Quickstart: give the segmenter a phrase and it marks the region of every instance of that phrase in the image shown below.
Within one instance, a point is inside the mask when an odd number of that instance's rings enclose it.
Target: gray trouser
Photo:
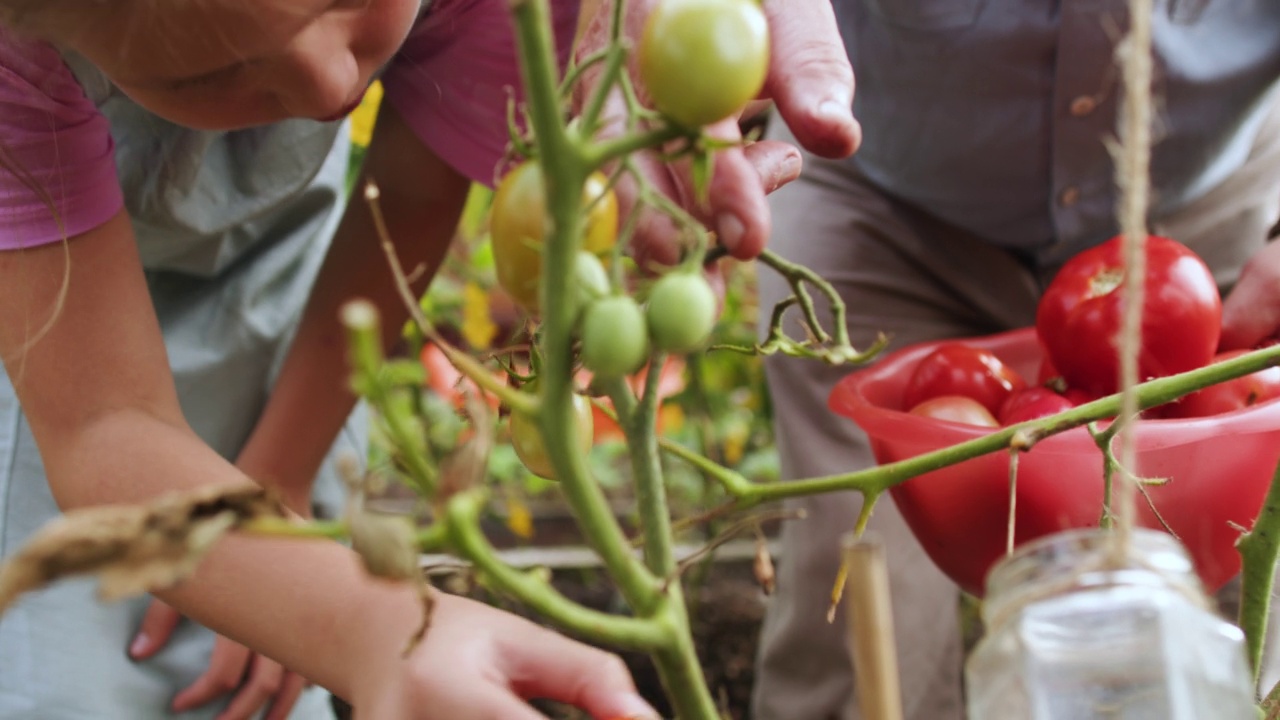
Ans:
[[[838,289],[848,308],[848,322],[854,345],[865,348],[882,331],[892,335],[891,349],[935,339],[981,335],[1032,325],[1038,296],[1056,268],[1029,269],[1011,254],[881,193],[850,164],[806,156],[803,178],[773,195],[774,229],[771,248],[787,258],[818,270]],[[851,530],[862,503],[859,494],[848,493],[793,500],[788,506],[806,510],[807,518],[784,525],[776,591],[765,619],[753,703],[754,720],[843,720],[860,717],[854,696],[852,663],[844,644],[843,616],[831,628],[824,619],[839,561],[839,537]],[[876,510],[870,525],[886,543],[906,720],[957,720],[964,717],[957,587],[938,571],[910,533],[893,504],[885,501]],[[1205,258],[1225,287],[1236,277],[1245,260],[1261,247],[1280,210],[1280,114],[1273,114],[1245,168],[1192,206],[1154,223],[1153,229],[1188,244]],[[783,478],[801,478],[848,471],[874,463],[865,436],[853,423],[828,411],[827,398],[834,383],[851,370],[813,361],[775,356],[766,360]],[[790,292],[775,273],[760,271],[760,307],[770,308]],[[770,134],[783,140],[790,136],[777,121]]]

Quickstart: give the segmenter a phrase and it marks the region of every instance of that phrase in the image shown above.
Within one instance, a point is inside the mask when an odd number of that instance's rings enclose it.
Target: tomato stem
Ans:
[[[1280,467],[1277,468],[1262,507],[1252,528],[1241,536],[1237,543],[1237,550],[1242,560],[1241,583],[1241,602],[1239,610],[1238,623],[1245,635],[1248,655],[1255,683],[1260,677],[1262,652],[1267,632],[1272,588],[1275,577],[1277,559],[1280,555]],[[1266,699],[1274,705],[1280,704],[1280,698],[1272,698],[1277,694],[1274,689]]]
[[[590,478],[584,457],[574,445],[577,422],[572,409],[573,341],[574,305],[568,282],[543,282],[540,289],[543,318],[542,349],[545,362],[540,386],[542,410],[538,420],[548,454],[563,490],[589,542],[599,554],[631,606],[642,616],[651,612],[658,599],[658,581],[630,551],[629,544],[600,487]],[[556,56],[553,45],[550,15],[546,0],[521,0],[512,5],[529,117],[540,154],[539,168],[543,174],[550,228],[543,249],[544,278],[572,278],[572,262],[581,242],[581,197],[590,171],[582,160],[582,149],[564,126],[558,90]]]
[[[519,600],[562,629],[621,647],[651,652],[672,645],[671,629],[657,619],[628,617],[591,610],[570,600],[555,590],[543,576],[532,572],[521,572],[504,563],[481,530],[480,516],[488,498],[484,489],[473,489],[453,496],[446,505],[446,523],[452,544],[491,582],[504,593]]]

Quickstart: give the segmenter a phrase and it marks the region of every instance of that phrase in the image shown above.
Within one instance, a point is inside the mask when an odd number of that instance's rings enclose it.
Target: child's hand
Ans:
[[[624,663],[616,656],[569,639],[504,611],[458,597],[439,594],[431,625],[423,641],[408,658],[396,659],[362,679],[353,699],[356,720],[436,720],[546,720],[525,701],[532,699],[549,699],[575,706],[597,720],[658,719],[658,715],[637,693]],[[407,639],[413,627],[383,627]]]
[[[228,695],[232,696],[227,707],[216,720],[246,720],[257,716],[260,710],[269,710],[263,720],[286,720],[305,685],[305,681],[301,676],[287,671],[278,663],[222,636],[217,636],[208,669],[192,684],[173,698],[172,708],[174,712],[182,712],[200,707]],[[130,657],[137,661],[143,661],[163,649],[182,617],[178,611],[157,599],[152,601],[129,649]]]

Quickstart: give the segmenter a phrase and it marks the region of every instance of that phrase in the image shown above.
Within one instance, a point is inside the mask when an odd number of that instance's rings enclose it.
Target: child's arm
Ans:
[[[191,580],[161,596],[190,617],[287,665],[363,708],[388,708],[370,718],[423,717],[531,719],[518,696],[558,697],[580,705],[601,719],[646,713],[615,658],[544,631],[508,615],[458,598],[443,597],[429,636],[406,662],[399,651],[419,620],[420,606],[412,588],[369,581],[351,552],[336,544],[232,537],[218,544]],[[55,497],[63,508],[147,500],[168,491],[246,478],[196,438],[182,417],[128,218],[121,212],[105,224],[69,240],[23,251],[0,252],[0,350],[39,445]]]
[[[313,481],[333,441],[355,403],[347,382],[349,370],[337,311],[343,302],[357,295],[374,301],[382,312],[389,343],[407,316],[361,190],[365,177],[377,180],[381,189],[381,207],[399,258],[410,271],[421,263],[427,269],[414,285],[420,293],[433,275],[449,245],[470,182],[449,168],[421,143],[393,109],[383,109],[355,193],[334,238],[275,387],[236,464],[248,476],[283,493],[286,503],[295,511],[307,515]],[[208,668],[175,698],[175,709],[194,709],[227,694],[233,695],[228,715],[245,718],[269,703],[273,718],[287,713],[301,687],[301,681],[273,663],[253,659],[247,648],[218,637]],[[151,603],[130,649],[137,660],[149,657],[165,646],[180,617],[164,603]]]
[[[355,401],[348,389],[349,370],[338,310],[342,303],[356,296],[373,300],[382,313],[388,343],[393,342],[407,315],[373,225],[361,186],[365,178],[376,179],[381,191],[380,204],[399,257],[408,272],[422,265],[426,270],[414,284],[415,293],[424,290],[448,248],[470,183],[423,145],[393,109],[384,107],[357,186],[308,304],[299,329],[266,408],[238,460],[238,466],[255,479],[280,488],[293,510],[305,513],[313,479]]]

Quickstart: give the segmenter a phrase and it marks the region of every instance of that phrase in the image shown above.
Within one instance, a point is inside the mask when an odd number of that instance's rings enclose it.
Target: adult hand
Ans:
[[[1223,301],[1223,322],[1220,349],[1225,350],[1252,348],[1266,342],[1280,337],[1280,243],[1271,242],[1258,251],[1245,265],[1236,285]]]
[[[264,709],[269,709],[263,720],[286,720],[306,683],[301,676],[287,671],[280,665],[222,636],[217,636],[207,671],[174,697],[171,708],[175,712],[182,712],[202,706],[229,695],[232,700],[216,720],[248,720]],[[139,661],[152,657],[165,646],[182,618],[180,613],[157,598],[151,604],[129,649],[130,657]]]
[[[453,720],[546,720],[526,702],[536,698],[561,702],[585,711],[596,720],[657,720],[658,714],[637,694],[627,668],[617,656],[577,642],[511,614],[460,597],[439,594],[428,634],[407,659],[393,658],[389,667],[370,668],[353,701],[356,720],[408,720],[446,718]],[[398,636],[405,636],[412,628],[400,626],[387,628]]]
[[[761,99],[771,100],[802,146],[816,155],[833,158],[849,156],[861,142],[861,129],[851,112],[854,78],[829,0],[764,0],[771,36],[770,64]],[[706,203],[698,203],[687,163],[664,164],[654,153],[635,158],[638,166],[655,188],[675,199],[717,235],[720,242],[738,259],[751,259],[763,251],[771,226],[765,195],[800,176],[801,152],[786,142],[763,141],[717,153]],[[678,248],[672,245],[674,225],[662,214],[649,211],[641,218],[633,251],[642,266],[648,262],[670,264],[678,260]],[[608,42],[612,2],[604,0],[589,20],[579,46],[579,55],[588,55]],[[628,0],[625,21],[625,36],[638,39],[648,12],[660,0]],[[625,105],[617,96],[606,105],[604,135],[616,134],[622,126]],[[742,139],[736,117],[706,128],[708,135],[733,142]],[[618,186],[623,213],[629,211],[636,191],[625,181]],[[599,72],[587,75],[583,88],[589,88]]]

